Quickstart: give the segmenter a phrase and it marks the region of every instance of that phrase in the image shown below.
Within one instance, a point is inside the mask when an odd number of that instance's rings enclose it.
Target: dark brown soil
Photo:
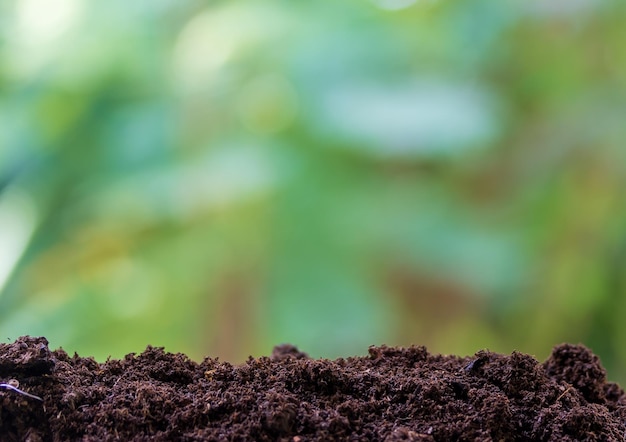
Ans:
[[[533,357],[519,353],[505,355],[483,352],[464,358],[429,354],[424,347],[398,348],[370,347],[369,356],[334,360],[313,360],[290,345],[276,347],[271,357],[251,359],[240,367],[208,358],[199,364],[180,354],[169,354],[158,348],[149,347],[141,354],[99,363],[90,358],[70,357],[62,350],[50,351],[44,338],[21,337],[14,343],[0,345],[0,441],[105,441],[109,440],[158,441],[236,440],[241,441],[321,441],[344,440],[409,441],[626,441],[626,397],[618,385],[606,382],[605,372],[596,356],[583,346],[563,345],[556,347],[548,360],[541,365]]]

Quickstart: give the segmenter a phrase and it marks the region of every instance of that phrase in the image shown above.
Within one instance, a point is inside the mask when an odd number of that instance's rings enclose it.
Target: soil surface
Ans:
[[[465,358],[429,354],[424,347],[399,348],[371,347],[368,356],[334,360],[314,360],[290,345],[276,347],[271,357],[262,357],[237,366],[209,358],[197,364],[181,354],[170,354],[159,348],[148,347],[142,354],[99,363],[92,359],[49,350],[46,338],[23,337],[10,344],[0,344],[0,440],[5,441],[222,441],[331,441],[335,440],[414,441],[626,441],[626,396],[616,384],[606,382],[605,372],[596,356],[583,346],[559,345],[543,365],[529,355],[514,353],[508,356],[483,351]]]

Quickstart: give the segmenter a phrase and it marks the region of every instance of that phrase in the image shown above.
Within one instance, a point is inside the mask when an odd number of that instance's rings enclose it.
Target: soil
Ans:
[[[294,442],[346,440],[403,441],[626,441],[626,396],[616,384],[606,382],[606,374],[597,357],[585,347],[565,344],[555,347],[549,359],[542,364],[527,354],[502,355],[484,351],[470,357],[430,355],[424,347],[399,348],[371,347],[368,356],[334,360],[314,360],[290,345],[276,347],[271,357],[251,358],[239,367],[209,357],[199,364],[180,354],[170,354],[159,348],[148,347],[143,353],[101,363],[89,358],[70,356],[62,350],[50,351],[46,338],[22,337],[13,343],[0,345],[0,441],[24,441],[290,441]]]

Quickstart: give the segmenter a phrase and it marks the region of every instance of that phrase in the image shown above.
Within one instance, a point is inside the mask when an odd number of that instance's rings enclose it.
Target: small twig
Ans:
[[[563,393],[559,395],[555,402],[555,403],[559,401],[562,398],[569,392],[572,387],[570,385]]]
[[[25,396],[36,400],[43,401],[41,397],[34,395],[28,393],[14,386],[7,383],[0,383],[0,388],[4,388],[16,392]]]

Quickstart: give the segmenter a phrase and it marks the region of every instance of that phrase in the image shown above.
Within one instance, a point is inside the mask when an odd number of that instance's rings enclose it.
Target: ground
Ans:
[[[471,357],[430,355],[424,347],[396,348],[371,346],[368,356],[334,360],[314,360],[291,345],[277,346],[270,357],[262,357],[238,366],[208,358],[198,364],[181,354],[170,354],[149,346],[143,353],[101,363],[90,358],[70,357],[62,350],[51,351],[45,338],[23,337],[10,344],[0,344],[0,440],[5,441],[253,441],[457,441],[626,441],[626,397],[618,385],[606,381],[606,374],[597,357],[583,346],[557,345],[546,362],[540,363],[529,355],[515,352],[508,356],[482,351]]]

